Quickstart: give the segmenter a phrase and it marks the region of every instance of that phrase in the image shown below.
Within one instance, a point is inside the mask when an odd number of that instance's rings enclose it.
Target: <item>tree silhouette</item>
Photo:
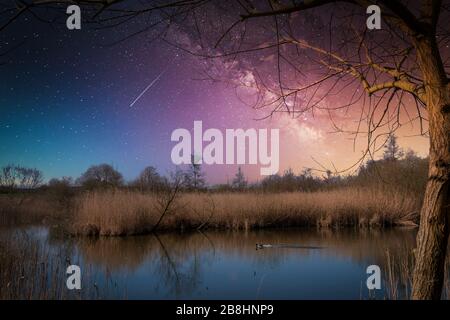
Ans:
[[[6,166],[1,169],[0,174],[0,186],[5,187],[10,190],[15,188],[28,189],[33,189],[39,186],[43,183],[44,177],[42,171],[34,168],[28,168],[11,164]]]
[[[187,170],[184,175],[184,186],[188,189],[195,190],[199,190],[205,188],[206,183],[205,180],[205,176],[204,172],[203,172],[200,164],[196,160],[194,155],[191,155],[191,162],[189,165]]]
[[[82,185],[84,187],[90,189],[97,188],[118,187],[123,184],[123,178],[120,172],[114,169],[111,165],[107,164],[101,164],[92,166],[85,171],[81,176],[81,177],[77,179],[77,183]]]
[[[154,167],[148,166],[141,172],[136,180],[131,183],[131,187],[132,186],[138,187],[141,191],[158,191],[164,188],[167,183],[163,177],[161,177]]]
[[[241,190],[245,189],[247,185],[247,180],[246,180],[244,175],[240,166],[239,165],[238,170],[232,182],[232,186],[234,189]]]
[[[394,161],[402,157],[403,157],[404,153],[400,146],[399,146],[397,142],[397,138],[394,134],[390,134],[384,147],[383,159],[386,160]]]

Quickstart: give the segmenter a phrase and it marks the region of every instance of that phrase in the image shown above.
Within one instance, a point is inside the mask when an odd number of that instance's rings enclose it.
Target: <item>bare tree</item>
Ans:
[[[250,85],[257,88],[260,93],[255,108],[271,107],[270,116],[277,112],[285,112],[295,116],[316,110],[324,110],[330,114],[330,120],[337,131],[345,132],[334,120],[337,111],[347,110],[353,106],[360,107],[359,125],[351,133],[356,136],[365,135],[368,142],[364,157],[370,156],[382,147],[383,143],[377,145],[379,140],[395,131],[402,125],[401,110],[409,115],[415,111],[416,116],[409,116],[409,123],[420,122],[421,133],[430,137],[430,155],[429,176],[421,216],[420,228],[417,238],[416,263],[413,280],[412,299],[439,299],[442,291],[445,258],[449,232],[448,222],[449,210],[450,142],[450,87],[448,77],[448,58],[445,49],[449,36],[447,21],[449,10],[448,2],[436,0],[423,0],[418,3],[396,0],[374,1],[357,0],[351,1],[312,0],[295,2],[269,1],[237,1],[232,4],[218,6],[215,10],[227,12],[236,21],[224,18],[219,21],[229,26],[219,25],[214,29],[222,33],[212,45],[206,46],[207,35],[199,35],[206,50],[199,51],[187,47],[190,53],[205,58],[220,58],[231,60],[241,55],[239,67],[251,69],[252,81],[241,80],[244,86]],[[300,28],[305,26],[298,17],[306,18],[308,14],[300,15],[304,11],[313,12],[317,8],[321,10],[320,20],[326,20],[319,37],[307,36]],[[365,27],[366,7],[373,4],[380,6],[383,14],[385,28],[378,32],[369,32]],[[264,68],[255,68],[244,55],[257,53],[261,56],[273,54],[273,59],[269,60],[274,67],[264,74]],[[347,100],[344,104],[330,107],[324,104],[325,99],[341,94]],[[205,76],[214,79],[216,75],[207,72]],[[217,19],[217,15],[205,19],[209,24],[212,19]],[[251,40],[247,29],[250,24],[252,28]],[[424,126],[424,121],[428,121],[428,132]],[[269,72],[276,81],[270,82]],[[172,44],[179,47],[175,41],[169,40]],[[365,122],[367,129],[361,127]],[[264,22],[253,22],[260,19]]]
[[[1,169],[0,176],[0,185],[8,189],[14,189],[17,183],[17,179],[18,179],[17,175],[16,166],[12,165],[7,165]]]
[[[13,165],[8,165],[3,167],[0,173],[0,185],[9,189],[19,188],[24,189],[33,189],[41,185],[43,181],[44,177],[42,171],[34,168],[29,168]]]
[[[42,184],[44,177],[42,171],[39,170],[34,168],[17,167],[16,169],[18,173],[19,181],[19,186],[22,188],[28,189],[32,189],[37,187]]]
[[[162,191],[157,195],[159,196],[156,203],[156,208],[160,215],[157,221],[151,230],[154,234],[165,217],[171,213],[176,209],[176,203],[179,197],[179,193],[181,189],[183,182],[183,175],[176,172],[171,175],[171,180]]]
[[[159,19],[131,36],[160,27],[164,41],[203,59],[219,58],[227,68],[206,68],[203,78],[214,80],[223,76],[227,82],[237,74],[242,87],[256,88],[258,92],[254,108],[270,107],[268,117],[281,112],[297,117],[305,113],[321,112],[329,115],[330,122],[337,131],[367,138],[367,148],[361,160],[371,156],[382,147],[387,136],[406,123],[420,123],[420,134],[428,135],[430,140],[430,160],[427,186],[421,214],[420,228],[417,238],[416,262],[413,280],[412,299],[439,299],[442,291],[445,257],[449,233],[450,121],[450,97],[448,44],[449,38],[448,22],[450,7],[448,0],[422,0],[414,2],[403,0],[355,0],[253,1],[249,0],[223,1],[192,0],[180,1],[150,1],[125,9],[119,1],[90,1],[92,16],[103,27],[116,26],[129,20],[155,14]],[[65,1],[37,0],[30,4],[3,11],[6,16],[0,30],[12,23],[22,14],[39,6],[54,6]],[[379,5],[384,20],[382,30],[369,32],[365,26],[366,10],[369,5]],[[349,130],[342,128],[335,119],[353,107],[360,110],[356,127]],[[190,38],[195,45],[180,44],[176,35],[181,34]],[[314,27],[315,33],[306,33],[305,29]],[[116,9],[108,11],[115,2],[119,2]],[[402,113],[407,114],[407,121],[402,120]],[[335,105],[324,103],[331,98]],[[341,97],[346,103],[340,103],[336,97]]]

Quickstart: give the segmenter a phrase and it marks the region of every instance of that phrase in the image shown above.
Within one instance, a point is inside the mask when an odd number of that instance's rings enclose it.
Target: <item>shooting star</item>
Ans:
[[[149,84],[136,98],[129,106],[129,107],[133,107],[134,104],[150,89],[161,77],[166,71],[168,69],[166,69],[163,71]]]

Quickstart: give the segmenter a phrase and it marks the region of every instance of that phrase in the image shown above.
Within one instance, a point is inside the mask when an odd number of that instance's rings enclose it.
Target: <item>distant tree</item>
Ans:
[[[19,178],[19,185],[21,188],[28,189],[32,189],[37,187],[42,184],[44,177],[43,173],[40,170],[33,168],[17,167],[18,174]]]
[[[405,152],[404,156],[405,160],[414,162],[415,161],[420,160],[420,158],[414,150],[410,149],[409,149]]]
[[[153,166],[148,166],[142,171],[137,179],[131,183],[131,185],[138,188],[142,191],[146,190],[149,191],[157,191],[162,189],[166,183],[165,179],[159,175],[159,174]]]
[[[49,180],[47,184],[50,187],[54,187],[58,185],[59,183],[59,179],[55,178],[53,178]]]
[[[403,157],[404,153],[402,149],[400,147],[397,142],[397,138],[394,134],[390,134],[384,147],[383,159],[386,160],[397,160]]]
[[[310,192],[315,191],[319,189],[323,183],[323,182],[324,181],[317,177],[313,176],[313,173],[311,168],[305,168],[300,174],[297,179],[298,183],[298,185],[297,190],[305,192]]]
[[[278,175],[273,175],[266,177],[261,181],[260,186],[264,191],[277,192],[291,192],[295,191],[310,192],[318,190],[324,183],[320,178],[313,176],[311,169],[308,168],[304,170],[298,175],[295,175],[292,169],[289,169],[284,172],[283,176]]]
[[[272,192],[279,191],[279,186],[282,179],[279,174],[275,174],[263,178],[263,179],[261,182],[261,186],[264,191]]]
[[[247,181],[242,171],[241,167],[239,167],[237,172],[232,182],[232,186],[234,189],[241,190],[247,187]]]
[[[73,179],[74,178],[65,176],[60,179],[56,178],[53,178],[48,181],[48,186],[53,188],[62,187],[69,187],[73,185]]]
[[[313,178],[312,173],[312,169],[310,168],[306,168],[301,172],[300,177],[304,179],[308,179]]]
[[[184,175],[184,186],[188,189],[196,190],[203,189],[206,185],[204,172],[202,170],[201,166],[195,159],[194,155],[191,155],[191,163],[188,168]]]
[[[362,187],[379,188],[385,190],[392,188],[392,190],[403,190],[411,194],[415,194],[420,198],[424,192],[427,180],[428,159],[417,156],[414,151],[408,150],[403,158],[392,161],[387,161],[383,159],[379,160],[371,160],[361,167],[357,175],[346,179],[352,186]]]
[[[17,173],[16,166],[10,164],[2,168],[0,174],[0,185],[5,188],[12,189],[16,186],[17,180]]]
[[[330,180],[332,178],[333,174],[331,170],[326,170],[326,172],[324,178],[326,180]]]
[[[77,183],[82,185],[84,187],[89,189],[103,187],[120,187],[123,183],[123,178],[121,173],[114,169],[111,165],[107,164],[101,164],[92,166],[86,170],[78,180],[77,178]]]
[[[3,167],[0,173],[0,185],[7,188],[12,189],[16,188],[27,189],[32,189],[37,187],[42,184],[44,177],[42,171],[34,168],[29,168],[13,165],[11,164]]]
[[[297,178],[294,172],[290,167],[289,169],[285,170],[285,171],[282,178],[283,182],[283,189],[290,192],[295,191],[297,188]]]

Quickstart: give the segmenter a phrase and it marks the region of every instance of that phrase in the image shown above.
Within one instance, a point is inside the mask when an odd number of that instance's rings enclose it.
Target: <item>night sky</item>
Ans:
[[[194,120],[203,120],[203,128],[280,128],[280,173],[290,167],[297,173],[305,167],[314,166],[312,158],[341,167],[347,166],[360,157],[362,145],[357,145],[356,150],[348,136],[328,133],[333,130],[326,118],[305,116],[295,119],[281,114],[260,122],[254,119],[267,114],[267,110],[256,111],[243,102],[239,92],[226,83],[199,80],[203,61],[160,40],[152,41],[152,33],[144,33],[113,45],[113,43],[143,26],[147,21],[139,20],[114,29],[98,30],[84,23],[81,30],[70,31],[63,25],[50,25],[26,15],[0,33],[0,53],[13,49],[0,57],[1,80],[0,85],[0,166],[15,163],[41,169],[47,180],[54,177],[69,176],[77,177],[92,164],[110,163],[122,173],[126,179],[133,179],[145,166],[154,165],[162,175],[174,169],[169,155],[175,143],[170,141],[171,132],[178,128],[192,129]],[[225,182],[233,177],[238,166],[204,166],[209,183]],[[408,138],[410,127],[399,132],[400,144],[406,148],[411,147],[422,155],[427,153],[427,138]],[[244,166],[244,172],[253,181],[259,179],[259,166]],[[131,102],[163,71],[161,78],[130,108]]]

